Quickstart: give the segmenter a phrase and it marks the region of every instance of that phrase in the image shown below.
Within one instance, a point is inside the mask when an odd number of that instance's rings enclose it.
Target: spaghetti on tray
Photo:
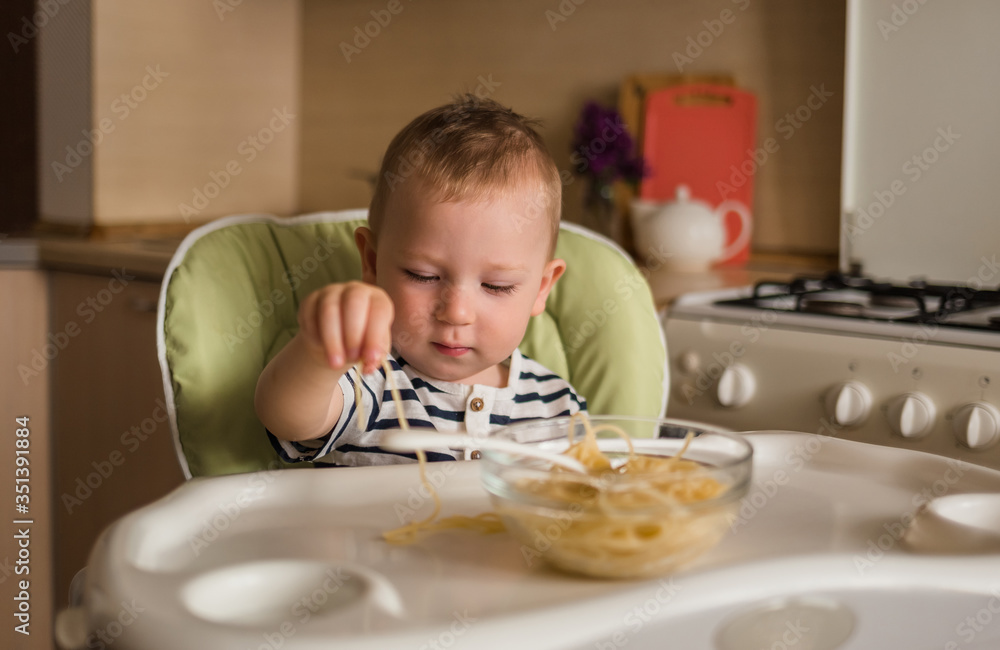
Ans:
[[[469,529],[485,534],[503,531],[505,525],[522,543],[522,553],[529,562],[536,555],[563,569],[597,577],[635,577],[663,573],[687,561],[716,544],[728,527],[739,500],[722,498],[731,487],[710,475],[710,468],[684,457],[694,437],[689,432],[677,454],[669,457],[636,453],[629,435],[619,427],[607,424],[594,427],[584,413],[570,416],[566,454],[578,460],[588,469],[587,475],[552,467],[544,479],[518,478],[511,487],[525,502],[490,494],[497,511],[474,516],[452,516],[439,519],[441,504],[438,494],[426,477],[426,457],[423,451],[416,450],[421,482],[434,498],[434,510],[428,517],[382,533],[390,544],[411,544],[430,533],[451,529]],[[624,439],[628,452],[624,463],[600,450],[597,434],[607,430]],[[382,362],[403,430],[409,428],[388,362]],[[578,421],[583,425],[584,435],[577,441],[575,431]],[[356,403],[361,406],[360,381],[355,382]]]

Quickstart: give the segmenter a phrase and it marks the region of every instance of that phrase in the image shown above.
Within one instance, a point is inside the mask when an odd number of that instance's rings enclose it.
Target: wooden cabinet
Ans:
[[[48,405],[49,368],[39,362],[37,371],[30,366],[33,352],[46,353],[48,312],[45,274],[39,270],[0,268],[0,303],[4,311],[0,337],[0,439],[4,442],[0,455],[0,517],[3,521],[3,541],[0,545],[0,594],[7,612],[28,615],[19,620],[8,613],[0,630],[0,647],[15,650],[47,650],[53,647],[51,628],[53,617],[52,535],[51,466],[49,459],[51,447]],[[26,635],[14,628],[27,622]],[[26,428],[16,419],[28,417]],[[15,521],[31,521],[27,524],[11,523]]]
[[[55,598],[58,609],[67,606],[69,584],[77,571],[86,565],[88,555],[101,530],[120,517],[161,497],[184,481],[168,423],[156,350],[155,322],[159,283],[141,279],[120,268],[105,275],[61,272],[49,273],[51,314],[49,333],[64,343],[51,362],[53,490],[52,499],[55,536]]]

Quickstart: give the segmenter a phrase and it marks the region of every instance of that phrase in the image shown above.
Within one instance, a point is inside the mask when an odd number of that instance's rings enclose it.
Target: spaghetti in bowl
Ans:
[[[597,415],[589,419],[577,417],[528,422],[499,430],[492,435],[573,455],[588,467],[587,474],[561,470],[544,461],[495,451],[483,451],[482,480],[494,506],[510,532],[521,542],[522,555],[529,563],[542,558],[559,569],[595,577],[618,578],[652,577],[670,572],[717,544],[726,531],[750,483],[752,448],[744,438],[675,421]]]

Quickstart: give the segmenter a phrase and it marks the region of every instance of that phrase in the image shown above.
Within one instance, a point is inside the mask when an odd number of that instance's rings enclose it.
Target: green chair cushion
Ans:
[[[182,466],[188,476],[229,474],[283,466],[256,417],[253,404],[256,381],[268,361],[296,334],[298,304],[306,295],[328,283],[360,278],[360,262],[353,231],[366,223],[364,209],[284,219],[259,215],[232,217],[213,222],[189,234],[174,256],[163,282],[158,319],[158,346],[170,416]],[[631,261],[610,243],[581,228],[563,224],[555,255],[567,261],[567,270],[550,295],[545,313],[532,318],[520,349],[572,383],[588,401],[589,412],[656,417],[663,414],[666,402],[665,347],[649,287]]]

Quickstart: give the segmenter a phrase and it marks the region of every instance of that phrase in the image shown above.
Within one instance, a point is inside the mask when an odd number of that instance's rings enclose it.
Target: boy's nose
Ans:
[[[442,291],[438,301],[437,318],[442,321],[452,325],[468,325],[475,321],[474,310],[471,299],[462,288],[454,285],[449,285]]]

